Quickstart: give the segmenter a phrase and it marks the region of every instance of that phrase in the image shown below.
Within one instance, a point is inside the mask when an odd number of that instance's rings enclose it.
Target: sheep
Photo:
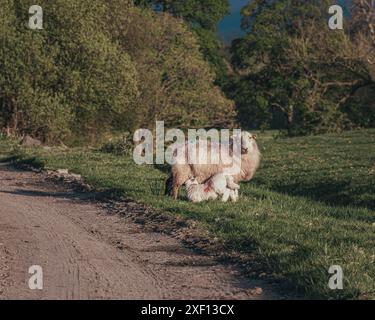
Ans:
[[[211,200],[215,200],[219,197],[221,197],[222,202],[227,202],[229,199],[234,202],[237,202],[239,196],[239,192],[240,186],[234,183],[232,176],[226,176],[222,173],[218,173],[211,178],[204,184],[199,184],[196,178],[192,177],[184,183],[187,190],[188,199],[195,203]]]
[[[211,164],[208,160],[207,164],[189,164],[187,152],[184,155],[187,161],[174,163],[171,167],[171,173],[166,182],[165,194],[171,196],[175,199],[177,199],[179,194],[180,189],[191,176],[196,177],[199,183],[204,183],[213,176],[218,173],[223,173],[224,170],[228,168],[228,165],[224,164],[219,154],[219,164]],[[248,132],[242,132],[238,140],[241,140],[241,145],[240,172],[233,175],[234,182],[238,183],[242,181],[250,181],[254,176],[260,164],[261,155],[256,142],[256,136]],[[219,149],[212,149],[210,141],[208,144],[208,151],[219,152]],[[202,149],[200,142],[197,146],[198,151]],[[233,141],[236,141],[236,137],[232,137]],[[184,148],[188,148],[186,143]]]

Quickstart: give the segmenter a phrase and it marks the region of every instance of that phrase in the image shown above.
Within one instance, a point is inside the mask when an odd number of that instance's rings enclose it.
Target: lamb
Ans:
[[[189,164],[188,160],[188,156],[185,152],[186,161],[182,163],[180,161],[171,166],[171,173],[166,183],[166,187],[165,194],[171,196],[175,199],[177,199],[179,194],[180,189],[191,176],[195,177],[199,183],[203,183],[218,173],[223,173],[228,167],[221,158],[220,153],[218,156],[220,160],[218,164],[213,164],[208,161],[207,164]],[[254,176],[260,164],[260,159],[261,155],[256,142],[256,136],[248,132],[242,132],[240,137],[232,137],[234,144],[237,139],[241,144],[241,149],[240,168],[239,172],[233,175],[234,182],[238,183],[242,181],[250,181]],[[197,144],[198,151],[202,149],[201,145]],[[213,152],[220,152],[219,150],[212,148]],[[209,151],[211,151],[210,144],[208,143]]]
[[[186,181],[185,184],[187,191],[188,199],[195,203],[211,200],[215,200],[221,195],[223,202],[227,202],[229,199],[234,202],[237,202],[239,197],[239,192],[240,186],[234,183],[232,176],[226,176],[220,172],[214,176],[205,183],[203,184],[199,184],[196,178],[193,177]]]

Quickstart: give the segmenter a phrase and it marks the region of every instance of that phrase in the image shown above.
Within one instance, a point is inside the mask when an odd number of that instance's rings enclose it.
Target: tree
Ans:
[[[182,1],[178,0],[135,0],[135,4],[139,6],[151,6],[164,12],[168,12],[176,17],[182,18],[193,26],[198,26],[204,29],[215,31],[219,22],[229,11],[229,5],[228,0],[186,0]]]
[[[169,13],[176,17],[181,18],[189,24],[193,31],[197,34],[201,51],[208,62],[209,62],[219,81],[223,79],[226,72],[226,67],[222,53],[222,45],[218,40],[216,35],[218,23],[220,22],[225,15],[229,13],[229,0],[186,0],[182,1],[178,0],[135,0],[135,4],[141,7],[151,7],[158,11]]]
[[[219,88],[214,85],[214,76],[199,50],[196,38],[183,22],[167,14],[156,14],[133,7],[132,1],[116,0],[84,0],[80,1],[66,0],[39,0],[39,4],[46,12],[43,30],[31,30],[26,27],[31,0],[4,0],[0,16],[3,26],[0,30],[0,119],[0,126],[7,128],[15,134],[29,134],[48,142],[83,143],[99,143],[101,138],[113,134],[117,131],[130,132],[143,126],[152,128],[157,120],[165,120],[168,125],[179,125],[184,127],[226,125],[232,124],[234,117],[233,102],[225,98]]]
[[[350,35],[359,59],[365,63],[370,73],[373,80],[375,79],[375,0],[354,0],[352,4],[350,30]],[[361,124],[362,126],[371,127],[375,127],[375,90],[374,86],[368,86],[365,88],[361,88],[356,92],[346,108],[350,118]]]
[[[352,32],[357,33],[361,33],[369,37],[372,44],[375,44],[375,0],[353,0],[352,9],[352,17],[351,26]]]
[[[118,119],[124,119],[123,115],[133,108],[138,94],[136,70],[128,55],[120,51],[117,45],[108,37],[102,17],[107,15],[107,8],[101,0],[88,1],[58,0],[52,2],[44,0],[38,2],[47,12],[44,29],[36,31],[28,29],[25,23],[28,19],[28,12],[31,2],[26,0],[4,0],[2,4],[1,19],[4,24],[0,31],[0,41],[2,45],[0,52],[0,97],[1,105],[0,116],[3,126],[11,127],[14,133],[27,133],[49,141],[78,137],[93,140],[99,134],[110,130],[117,126],[129,127],[129,122],[118,123]]]
[[[228,127],[234,124],[235,114],[234,105],[232,101],[225,98],[220,89],[214,85],[215,77],[208,64],[202,57],[197,39],[182,20],[176,19],[169,14],[163,13],[156,14],[150,11],[142,11],[135,9],[131,11],[132,19],[126,31],[121,34],[117,40],[123,49],[130,54],[132,60],[136,63],[139,74],[139,81],[141,93],[137,110],[140,115],[140,126],[152,127],[156,120],[164,120],[167,126],[173,127],[177,126],[185,128],[192,127],[209,127],[213,126]]]
[[[349,118],[345,108],[360,89],[373,86],[374,82],[367,66],[359,59],[350,37],[342,31],[332,31],[327,26],[328,17],[327,15],[328,1],[303,1],[297,0],[265,1],[259,0],[252,2],[242,10],[243,19],[242,26],[247,32],[246,36],[233,42],[232,49],[232,62],[237,72],[235,81],[237,88],[231,96],[236,100],[240,119],[244,125],[271,126],[281,115],[284,119],[282,127],[286,128],[289,134],[301,134],[334,131],[352,127],[356,124]],[[230,91],[234,86],[228,86]]]
[[[352,8],[352,18],[350,28],[350,33],[354,42],[357,46],[361,55],[363,60],[370,66],[374,73],[375,59],[375,2],[370,0],[354,0]]]

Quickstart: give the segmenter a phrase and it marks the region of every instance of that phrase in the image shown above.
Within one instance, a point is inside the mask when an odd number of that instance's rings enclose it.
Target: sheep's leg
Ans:
[[[173,182],[173,177],[174,176],[170,175],[167,180],[165,186],[165,195],[168,196],[172,196]]]
[[[227,202],[229,200],[230,194],[230,190],[228,189],[226,189],[224,193],[222,198],[222,202]]]
[[[218,194],[216,193],[212,193],[208,198],[208,200],[216,200],[218,198]]]
[[[227,187],[232,190],[236,190],[240,189],[240,186],[234,182],[234,178],[231,176],[227,176],[226,179],[227,183]]]
[[[236,190],[240,189],[240,186],[237,184],[233,182],[234,183],[228,184],[228,188],[232,190]]]
[[[239,198],[239,194],[238,190],[234,190],[236,191],[231,191],[230,194],[230,198],[232,202],[237,202]]]
[[[179,190],[181,186],[179,185],[174,185],[173,188],[173,193],[172,191],[173,195],[173,199],[177,200],[179,195]]]

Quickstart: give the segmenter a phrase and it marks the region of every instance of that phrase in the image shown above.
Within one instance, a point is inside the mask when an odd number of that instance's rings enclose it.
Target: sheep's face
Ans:
[[[241,153],[244,154],[249,154],[253,152],[253,150],[257,147],[256,142],[257,136],[248,132],[242,132],[241,137]]]

